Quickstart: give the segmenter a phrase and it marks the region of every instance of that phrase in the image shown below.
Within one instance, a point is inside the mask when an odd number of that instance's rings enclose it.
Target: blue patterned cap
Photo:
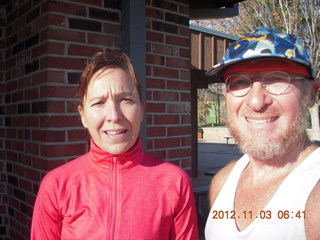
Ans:
[[[297,38],[297,37],[291,34],[285,34],[270,28],[261,27],[247,34],[242,38],[233,43],[227,50],[223,58],[220,63],[214,66],[205,73],[209,76],[216,75],[222,77],[224,72],[225,68],[226,67],[238,62],[252,59],[257,58],[271,57],[275,57],[284,58],[295,62],[304,65],[309,71],[311,76],[314,78],[314,74],[312,66],[307,53]],[[223,81],[223,78],[220,79]]]

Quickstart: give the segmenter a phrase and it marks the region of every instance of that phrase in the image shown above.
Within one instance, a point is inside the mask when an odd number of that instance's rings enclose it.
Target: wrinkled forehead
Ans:
[[[305,67],[292,61],[290,61],[278,58],[260,58],[262,59],[257,59],[240,62],[237,63],[229,67],[226,71],[224,75],[224,79],[225,79],[232,74],[240,72],[247,72],[251,73],[265,71],[283,71],[288,73],[289,74],[310,77],[309,70]]]

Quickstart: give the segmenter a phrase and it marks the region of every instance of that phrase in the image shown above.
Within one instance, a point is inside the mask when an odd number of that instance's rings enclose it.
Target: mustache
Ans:
[[[248,108],[242,108],[239,113],[243,116],[249,116],[262,117],[267,115],[268,116],[277,116],[281,115],[281,113],[278,109],[272,108],[266,108],[261,111],[257,112],[258,111],[253,111],[252,109]]]

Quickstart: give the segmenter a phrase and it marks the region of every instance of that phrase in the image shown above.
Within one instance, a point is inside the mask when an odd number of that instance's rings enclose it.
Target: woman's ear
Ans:
[[[139,114],[141,114],[140,118],[141,120],[140,121],[142,122],[144,118],[145,108],[145,101],[142,99],[140,99],[141,109],[141,113]]]
[[[80,105],[78,107],[78,111],[80,115],[82,123],[85,128],[87,128],[87,124],[86,119],[84,113],[83,107]]]

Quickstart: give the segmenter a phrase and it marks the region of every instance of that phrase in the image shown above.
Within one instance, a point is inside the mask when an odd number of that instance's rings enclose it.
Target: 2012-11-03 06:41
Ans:
[[[252,210],[237,212],[233,210],[224,210],[226,211],[220,210],[213,210],[212,213],[212,219],[235,219],[239,218],[248,219],[254,219],[258,218],[263,219],[271,219],[275,217],[279,219],[292,219],[296,218],[298,219],[305,218],[305,211],[298,211],[280,210],[275,213],[269,210],[261,210],[258,214],[254,215]]]

